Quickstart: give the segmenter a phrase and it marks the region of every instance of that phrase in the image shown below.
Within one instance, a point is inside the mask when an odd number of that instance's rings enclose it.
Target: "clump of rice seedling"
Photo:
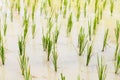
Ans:
[[[87,59],[86,66],[88,66],[91,58],[92,52],[92,48],[93,48],[92,44],[88,46],[87,51]]]
[[[5,63],[5,51],[3,41],[0,42],[1,43],[0,46],[0,54],[3,66]]]
[[[85,0],[84,7],[84,17],[86,17],[86,10],[87,4]]]
[[[32,25],[32,37],[34,40],[36,28],[36,24],[34,22]]]
[[[89,39],[91,42],[92,33],[91,29],[92,25],[91,27],[91,21],[88,21],[88,31]]]
[[[56,44],[58,40],[59,32],[58,27],[56,27],[53,37],[55,44]]]
[[[104,51],[105,48],[107,43],[108,35],[109,29],[108,29],[105,31],[103,43],[102,51]]]
[[[108,65],[103,64],[102,56],[100,60],[97,56],[98,65],[97,66],[98,76],[99,80],[105,80],[106,79],[106,75],[107,73],[106,74],[107,66]]]
[[[118,50],[117,54],[117,58],[115,62],[115,73],[117,74],[120,67],[120,50]]]
[[[87,43],[86,37],[84,31],[84,30],[81,26],[80,31],[78,37],[78,42],[79,52],[79,56],[81,56],[82,55]]]
[[[68,19],[67,30],[67,37],[69,35],[72,29],[73,24],[72,19],[72,13],[71,13]]]
[[[52,60],[54,67],[54,69],[57,73],[57,65],[58,55],[55,48],[55,43],[54,46],[52,47],[54,47],[52,52],[53,56],[53,60]]]
[[[114,9],[114,0],[110,0],[110,7],[111,17]]]
[[[65,76],[61,73],[61,80],[66,80]]]
[[[18,41],[19,52],[21,56],[24,52],[25,54],[25,42],[22,36],[21,36]]]

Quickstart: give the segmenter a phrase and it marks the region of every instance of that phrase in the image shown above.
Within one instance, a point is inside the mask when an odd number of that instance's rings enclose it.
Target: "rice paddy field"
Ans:
[[[0,80],[120,80],[120,37],[120,0],[0,0]]]

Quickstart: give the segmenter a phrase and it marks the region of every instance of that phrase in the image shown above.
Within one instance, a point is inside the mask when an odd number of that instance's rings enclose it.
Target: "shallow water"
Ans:
[[[87,10],[87,17],[89,18],[84,18],[83,7],[82,8],[81,13],[81,17],[78,23],[76,20],[74,16],[73,19],[73,26],[71,34],[68,38],[66,34],[67,19],[69,16],[69,10],[65,19],[64,20],[61,16],[63,15],[59,15],[59,19],[58,17],[59,23],[57,24],[61,25],[59,38],[58,41],[57,45],[58,59],[58,72],[55,72],[51,59],[50,62],[47,62],[47,53],[43,51],[42,44],[42,27],[45,27],[47,22],[44,16],[46,15],[40,15],[39,10],[39,8],[36,9],[35,18],[35,22],[37,27],[36,32],[35,39],[32,39],[31,28],[32,21],[31,20],[29,26],[30,24],[29,31],[27,37],[27,42],[26,53],[30,60],[29,61],[32,77],[33,80],[56,80],[60,79],[60,73],[64,74],[67,80],[77,80],[77,77],[80,75],[81,80],[98,80],[97,69],[97,52],[99,56],[100,55],[104,56],[104,60],[107,65],[107,75],[106,80],[120,80],[120,74],[116,75],[114,73],[114,62],[113,58],[115,49],[115,42],[114,29],[116,25],[116,21],[120,16],[118,15],[120,11],[118,10],[120,1],[116,0],[118,1],[115,1],[115,7],[114,11],[113,16],[110,15],[109,8],[109,4],[107,4],[107,6],[103,13],[103,18],[99,25],[98,24],[97,32],[95,36],[92,36],[94,41],[94,46],[92,56],[90,63],[88,67],[86,67],[86,51],[84,52],[85,54],[81,56],[78,56],[77,39],[80,27],[81,26],[85,27],[86,34],[87,32],[87,20],[88,22],[90,16],[93,22],[94,16],[94,8],[93,10],[94,5],[92,3],[88,6]],[[21,76],[21,72],[19,64],[19,52],[17,43],[18,39],[18,35],[19,37],[23,31],[22,30],[22,20],[23,12],[24,5],[21,10],[20,16],[18,15],[16,11],[14,11],[14,19],[12,23],[11,22],[9,18],[7,20],[8,27],[7,32],[4,43],[5,43],[5,58],[6,58],[4,66],[0,65],[0,80],[24,80],[22,74]],[[101,52],[103,39],[105,30],[107,28],[109,28],[109,33],[108,46],[106,47],[104,52]],[[0,1],[0,9],[2,12],[7,11],[8,14],[9,12],[9,7],[5,7],[5,5],[1,4],[1,0]],[[72,2],[72,10],[74,10],[75,6],[75,2]],[[85,3],[83,2],[85,1],[81,0],[81,4]],[[21,0],[21,5],[23,5],[22,1],[24,0]],[[57,1],[53,4],[56,5]],[[29,13],[31,13],[31,10],[29,10]],[[75,12],[73,12],[73,15],[75,15]],[[1,19],[3,13],[1,13]],[[10,17],[9,13],[8,17]]]

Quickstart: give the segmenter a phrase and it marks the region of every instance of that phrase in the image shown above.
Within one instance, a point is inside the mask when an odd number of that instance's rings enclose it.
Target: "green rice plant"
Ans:
[[[18,44],[20,56],[21,55],[25,53],[25,42],[22,36],[18,39]]]
[[[114,56],[115,61],[117,58],[118,51],[119,45],[117,42],[115,51]]]
[[[100,60],[98,56],[97,58],[97,63],[98,61],[97,67],[97,71],[99,80],[105,80],[106,79],[107,71],[106,73],[107,67],[107,65],[103,64],[102,56]]]
[[[59,32],[58,27],[56,27],[53,37],[55,44],[56,44],[58,40]]]
[[[120,26],[119,21],[116,21],[116,26],[115,31],[116,43],[118,43],[120,32]]]
[[[85,0],[84,7],[84,17],[86,17],[86,12],[87,2]]]
[[[110,8],[111,16],[112,16],[114,8],[114,0],[110,0]]]
[[[89,39],[91,42],[92,33],[91,29],[92,25],[91,27],[91,21],[88,21],[88,31]]]
[[[98,4],[99,0],[95,0],[95,13],[96,13],[98,6]]]
[[[105,48],[107,43],[108,35],[109,29],[108,29],[105,31],[103,43],[102,51],[104,51]]]
[[[47,47],[47,38],[44,34],[42,38],[43,50],[46,51]]]
[[[120,66],[120,50],[118,50],[116,62],[115,60],[115,73],[117,74],[119,70]]]
[[[0,48],[0,54],[2,62],[2,66],[3,65],[5,64],[5,51],[3,42],[4,41],[0,42],[1,43]]]
[[[103,9],[102,5],[99,9],[100,11],[99,10],[100,19],[102,19]]]
[[[67,29],[67,37],[71,32],[73,24],[72,19],[72,12],[69,16],[68,20]]]
[[[65,76],[61,73],[61,80],[66,80]]]
[[[34,22],[32,25],[32,37],[34,40],[36,29],[36,24]]]
[[[77,13],[76,18],[77,16],[77,21],[79,21],[80,15],[80,4],[78,4],[77,7]]]
[[[88,44],[87,53],[87,57],[86,66],[88,66],[91,58],[93,46],[91,45],[93,44],[89,45]]]
[[[94,19],[93,30],[93,34],[95,35],[96,34],[97,24],[97,20],[96,15]]]
[[[58,55],[55,48],[55,43],[54,46],[52,47],[54,47],[52,52],[53,56],[53,60],[52,60],[54,67],[54,69],[57,73],[57,65]]]
[[[84,31],[84,30],[81,26],[80,31],[78,37],[78,42],[79,52],[79,56],[81,56],[82,55],[87,43],[86,37]]]

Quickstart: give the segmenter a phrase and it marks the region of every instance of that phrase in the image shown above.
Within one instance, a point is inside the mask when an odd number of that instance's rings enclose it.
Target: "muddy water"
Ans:
[[[46,21],[43,15],[40,15],[38,7],[35,14],[35,22],[37,27],[36,32],[35,39],[32,39],[31,30],[31,21],[29,31],[27,37],[27,42],[26,53],[29,58],[30,58],[29,62],[31,70],[31,72],[33,80],[58,80],[59,77],[60,79],[60,73],[62,73],[66,76],[66,80],[77,80],[77,77],[80,76],[81,80],[98,80],[97,69],[97,54],[104,57],[104,60],[107,65],[107,75],[106,80],[120,80],[120,75],[115,75],[114,72],[114,64],[113,59],[115,48],[115,42],[114,29],[116,25],[116,19],[119,19],[119,9],[118,11],[120,1],[116,0],[118,1],[115,1],[115,7],[114,12],[112,17],[110,14],[109,9],[109,5],[108,3],[107,7],[103,13],[103,18],[99,25],[98,26],[96,36],[93,36],[94,44],[94,46],[92,56],[90,63],[88,67],[84,66],[86,65],[86,51],[85,51],[83,56],[78,56],[77,39],[80,27],[81,26],[85,27],[86,34],[88,30],[87,27],[87,20],[88,22],[90,16],[93,22],[94,16],[94,8],[93,10],[94,5],[91,3],[87,9],[87,17],[89,18],[84,18],[83,7],[82,7],[80,20],[77,22],[74,16],[73,19],[73,26],[71,34],[68,38],[66,34],[67,18],[70,16],[68,15],[70,12],[69,10],[65,19],[64,20],[61,16],[63,15],[59,15],[59,23],[57,24],[61,25],[59,38],[58,41],[57,45],[58,59],[58,73],[54,72],[53,64],[51,59],[50,62],[47,62],[46,55],[47,57],[47,53],[43,51],[42,44],[42,27],[46,26]],[[22,20],[23,12],[21,12],[19,16],[15,10],[14,13],[14,19],[12,23],[11,23],[9,17],[7,20],[8,27],[7,32],[4,43],[5,43],[5,53],[6,51],[5,58],[6,56],[5,66],[0,65],[0,80],[24,80],[22,74],[21,76],[21,72],[19,64],[19,52],[17,43],[18,39],[18,36],[21,35],[22,31]],[[105,50],[105,52],[101,52],[103,39],[105,30],[107,28],[109,28],[109,36],[108,45]],[[9,14],[9,8],[7,10],[7,6],[5,9],[5,5],[2,5],[0,0],[1,11],[7,11]],[[75,6],[74,7],[75,2],[72,2],[73,10],[74,10]],[[81,0],[81,4],[84,4],[84,0]],[[21,5],[23,5],[22,0],[21,1]],[[21,11],[23,10],[24,6],[23,6]],[[74,15],[75,15],[74,11],[73,14]],[[1,16],[2,18],[2,14],[1,12]],[[55,3],[57,3],[56,0]],[[11,15],[7,16],[10,17],[10,16]]]

